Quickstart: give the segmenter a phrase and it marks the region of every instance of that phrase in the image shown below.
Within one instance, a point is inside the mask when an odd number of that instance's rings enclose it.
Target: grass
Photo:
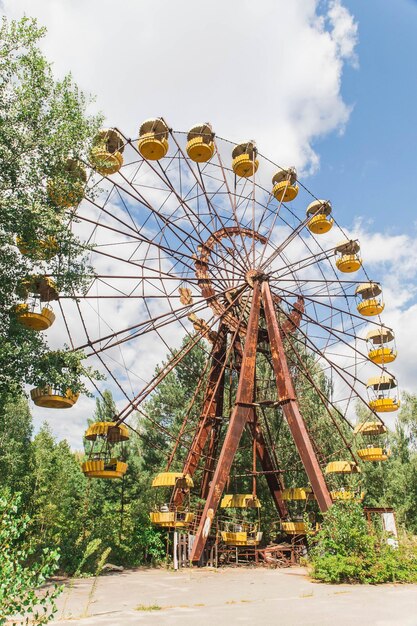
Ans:
[[[161,609],[164,608],[156,604],[147,605],[141,604],[134,609],[138,611],[143,611],[147,612],[163,610]]]

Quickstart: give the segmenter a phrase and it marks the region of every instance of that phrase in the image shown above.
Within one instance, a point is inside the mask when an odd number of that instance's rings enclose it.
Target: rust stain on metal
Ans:
[[[209,512],[213,511],[213,516],[216,512],[226,483],[229,476],[232,463],[244,429],[249,419],[252,408],[238,405],[239,402],[248,403],[253,402],[254,395],[257,342],[260,311],[261,291],[259,282],[254,282],[253,295],[244,348],[242,364],[235,405],[231,415],[227,432],[223,444],[202,515],[196,534],[191,555],[191,561],[198,561],[203,551],[207,537],[204,533]]]
[[[290,430],[319,505],[321,511],[325,511],[332,505],[332,500],[305,424],[298,406],[284,348],[281,332],[279,328],[269,284],[265,281],[262,286],[262,296],[271,348],[272,361],[276,379],[279,400],[282,404],[282,409],[287,420]]]

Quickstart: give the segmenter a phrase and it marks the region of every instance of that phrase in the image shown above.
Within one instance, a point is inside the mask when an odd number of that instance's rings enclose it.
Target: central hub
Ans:
[[[252,288],[254,287],[254,283],[255,281],[259,281],[263,279],[265,275],[264,274],[261,270],[255,269],[251,269],[245,274],[245,279],[249,286]]]

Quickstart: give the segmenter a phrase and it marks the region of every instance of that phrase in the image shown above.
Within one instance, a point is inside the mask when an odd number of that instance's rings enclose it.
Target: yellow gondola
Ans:
[[[53,204],[60,208],[76,207],[84,197],[87,178],[86,168],[78,161],[74,159],[67,159],[64,168],[64,173],[48,181],[47,186],[48,196]]]
[[[186,150],[190,159],[198,163],[203,163],[209,161],[215,153],[214,136],[211,125],[207,122],[206,123],[197,125],[191,128],[187,135],[187,141]]]
[[[150,511],[150,521],[154,524],[163,528],[171,529],[184,528],[188,527],[194,520],[195,516],[193,512],[183,511],[179,507],[175,507],[175,510],[163,510],[163,505],[159,511]]]
[[[117,443],[129,440],[129,432],[127,427],[124,423],[119,424],[109,421],[104,422],[96,422],[90,425],[85,433],[85,439],[92,441],[96,441],[98,438],[103,437],[110,443]]]
[[[24,279],[18,288],[19,295],[23,297],[28,297],[30,293],[38,296],[41,302],[51,302],[59,299],[59,294],[55,283],[52,278],[40,275],[36,276],[31,276],[26,279]]]
[[[366,461],[374,462],[379,461],[386,461],[390,455],[390,451],[384,448],[380,447],[369,446],[369,447],[357,450],[357,453],[361,460]]]
[[[227,546],[256,546],[260,544],[263,536],[263,532],[258,530],[258,524],[249,522],[236,523],[229,521],[224,521],[222,530],[220,532],[222,540]]]
[[[367,420],[359,423],[355,427],[353,432],[356,435],[360,434],[366,436],[376,436],[381,435],[387,433],[387,428],[382,422]]]
[[[259,164],[257,158],[257,149],[254,141],[248,141],[248,142],[239,144],[232,150],[232,168],[236,176],[247,178],[253,176],[257,171]]]
[[[32,242],[27,241],[24,237],[16,237],[16,244],[21,254],[35,260],[51,260],[59,251],[59,246],[55,237],[50,236],[43,239],[36,239]]]
[[[360,502],[362,502],[365,496],[365,492],[357,493],[353,491],[341,489],[342,490],[335,490],[330,492],[331,497],[333,501],[343,500],[346,501],[354,500]]]
[[[227,494],[223,496],[220,504],[220,508],[261,508],[261,502],[257,497],[252,494]]]
[[[313,495],[312,489],[309,487],[305,487],[303,488],[287,488],[282,491],[282,499],[285,501],[295,501],[306,500],[310,499]]]
[[[360,247],[359,243],[357,241],[349,240],[344,240],[337,245],[334,250],[338,257],[336,260],[336,266],[341,272],[348,273],[356,272],[362,265],[362,261],[359,255]]]
[[[298,194],[299,189],[296,184],[297,176],[295,168],[290,168],[286,169],[283,169],[279,171],[273,176],[272,181],[273,186],[272,191],[273,196],[280,202],[289,202],[295,199]]]
[[[355,293],[359,300],[357,307],[359,313],[364,316],[374,316],[380,314],[384,309],[384,304],[381,298],[377,298],[382,294],[382,290],[379,284],[372,282],[364,283],[357,286]]]
[[[304,521],[281,521],[281,527],[284,532],[289,535],[305,535],[307,532],[307,527]]]
[[[394,347],[388,345],[395,340],[393,331],[385,327],[381,326],[380,328],[374,329],[368,332],[366,336],[366,339],[369,344],[368,359],[375,363],[378,364],[392,363],[396,358],[397,352]]]
[[[29,304],[18,304],[15,308],[17,319],[20,325],[28,329],[36,331],[43,331],[48,329],[53,323],[55,319],[55,315],[49,306],[43,306],[40,312],[38,312],[29,309]]]
[[[150,513],[150,519],[152,523],[163,528],[170,529],[187,528],[194,520],[195,516],[193,512],[189,511],[187,507],[164,502],[156,507]],[[194,484],[190,475],[182,472],[163,472],[156,475],[152,482],[152,488],[170,488],[174,487],[188,492]]]
[[[352,461],[341,460],[339,461],[333,461],[328,463],[325,469],[325,474],[347,474],[360,473],[361,471],[356,463]]]
[[[367,383],[367,388],[370,395],[369,407],[376,412],[392,412],[397,410],[400,406],[400,401],[396,396],[391,397],[392,390],[397,388],[397,384],[396,380],[393,376],[385,374],[379,377],[370,378]]]
[[[152,487],[170,487],[177,486],[181,488],[192,488],[194,485],[192,478],[189,474],[185,474],[181,472],[164,472],[156,475],[152,482]]]
[[[79,396],[79,393],[73,393],[69,388],[64,392],[59,389],[55,389],[50,386],[47,386],[42,388],[35,388],[31,390],[31,397],[35,405],[44,408],[63,409],[70,408],[75,404]]]
[[[93,141],[93,146],[90,152],[90,164],[99,174],[106,175],[111,175],[119,171],[123,164],[124,139],[116,129],[111,128],[109,129],[103,129],[98,132]]]
[[[112,457],[107,463],[104,459],[94,459],[86,461],[82,465],[82,470],[85,476],[90,478],[114,479],[123,477],[127,470],[127,464]]]
[[[138,150],[143,157],[148,160],[159,160],[166,156],[169,146],[168,142],[169,130],[165,122],[160,118],[151,118],[142,123],[139,131]]]
[[[323,234],[329,232],[333,226],[334,221],[332,217],[330,217],[332,210],[331,202],[327,200],[315,200],[306,208],[306,214],[310,219],[307,224],[307,228],[314,234]]]
[[[55,319],[55,315],[49,305],[40,307],[38,312],[34,309],[38,306],[37,301],[48,303],[59,298],[59,295],[55,283],[50,277],[40,276],[32,276],[22,281],[17,290],[20,296],[26,299],[31,295],[34,300],[30,303],[23,303],[16,305],[14,309],[16,314],[17,320],[23,327],[39,332],[48,329],[53,323]]]
[[[129,439],[129,434],[128,429],[125,424],[116,424],[116,422],[108,421],[110,422],[96,422],[91,424],[85,432],[85,438],[92,443],[89,454],[89,459],[82,464],[82,470],[85,476],[89,478],[114,479],[122,478],[127,470],[127,463],[116,457],[114,450],[114,446],[123,442]]]
[[[263,534],[259,529],[260,525],[260,514],[261,502],[255,494],[225,494],[222,499],[220,504],[220,508],[227,509],[257,509],[258,513],[258,518],[257,522],[245,520],[223,520],[221,524],[221,538],[226,545],[233,546],[256,546],[261,542]]]

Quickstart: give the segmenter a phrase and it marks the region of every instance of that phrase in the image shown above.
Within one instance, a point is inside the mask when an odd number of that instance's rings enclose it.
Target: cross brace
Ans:
[[[208,481],[208,472],[213,473],[213,461],[209,459],[203,489],[207,498],[194,541],[191,557],[192,562],[199,561],[204,547],[236,454],[243,431],[247,427],[251,433],[255,443],[256,452],[265,474],[268,485],[280,516],[285,518],[288,513],[282,497],[283,482],[281,477],[273,472],[275,467],[265,442],[259,423],[254,418],[254,409],[255,374],[261,299],[263,303],[279,400],[290,430],[321,510],[326,511],[332,503],[331,497],[326,484],[304,421],[299,410],[284,348],[282,333],[278,325],[269,284],[265,282],[254,281],[253,294],[243,353],[236,399],[220,454],[211,482]],[[222,352],[216,355],[216,362],[213,355],[213,363],[200,426],[184,467],[184,472],[193,475],[208,438],[216,436],[212,433],[214,420],[207,417],[216,415],[216,403],[220,406],[222,401],[216,393],[223,393],[224,377],[220,377],[220,371],[224,371],[224,362],[226,350],[224,341]],[[178,492],[174,497],[175,504],[180,503],[181,496]],[[223,369],[219,371],[219,363],[223,358]]]

